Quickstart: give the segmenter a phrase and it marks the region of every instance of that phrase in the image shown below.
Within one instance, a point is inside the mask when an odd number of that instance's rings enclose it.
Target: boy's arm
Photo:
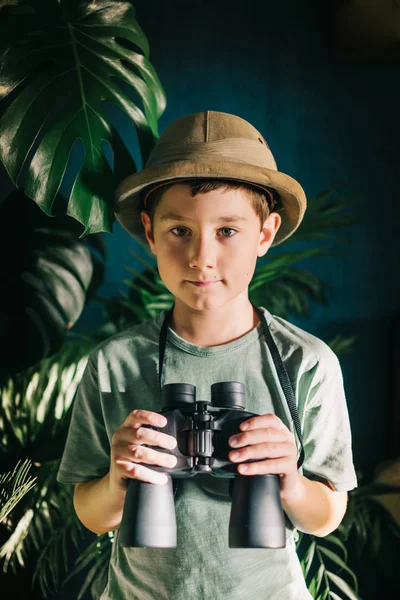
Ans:
[[[86,528],[99,535],[117,529],[121,522],[126,490],[121,488],[112,492],[110,484],[110,478],[109,473],[102,478],[76,484],[74,492],[74,508],[79,519]]]
[[[301,531],[319,537],[323,537],[333,532],[338,527],[342,520],[346,511],[348,494],[345,492],[334,491],[326,484],[308,479],[299,473],[297,473],[297,481],[291,490],[281,493],[281,497],[283,509],[294,526]]]

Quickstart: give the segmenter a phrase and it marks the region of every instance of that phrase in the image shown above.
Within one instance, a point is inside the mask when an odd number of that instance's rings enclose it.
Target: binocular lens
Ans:
[[[163,406],[168,407],[179,408],[179,406],[186,405],[190,404],[191,406],[196,400],[196,388],[194,385],[185,383],[171,383],[163,386],[162,391]]]
[[[230,381],[226,382],[219,382],[211,385],[211,401],[213,405],[220,407],[232,408],[245,409],[245,385],[241,382]]]

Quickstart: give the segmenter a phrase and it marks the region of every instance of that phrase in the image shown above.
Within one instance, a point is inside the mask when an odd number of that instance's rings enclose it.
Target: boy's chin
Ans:
[[[194,297],[190,294],[174,294],[175,300],[175,304],[183,308],[187,308],[193,310],[210,310],[218,308],[222,306],[226,303],[226,299],[220,296],[219,298],[215,297],[211,297],[211,293],[208,297],[200,295]]]
[[[213,298],[210,294],[207,298],[204,294],[204,297],[187,297],[187,295],[179,295],[175,296],[175,304],[183,308],[195,311],[203,311],[207,312],[221,309],[224,307],[228,309],[235,303],[236,296],[229,297],[229,296],[222,294],[215,294]]]
[[[209,300],[187,301],[180,302],[189,309],[200,311],[208,311],[217,309],[224,305],[224,302],[211,301]]]

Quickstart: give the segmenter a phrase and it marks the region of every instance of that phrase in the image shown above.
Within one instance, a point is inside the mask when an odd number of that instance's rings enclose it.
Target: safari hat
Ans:
[[[249,122],[235,115],[213,111],[204,111],[185,116],[176,120],[163,131],[149,157],[144,169],[125,178],[115,191],[114,206],[115,216],[122,226],[126,230],[140,243],[147,245],[144,229],[140,216],[143,206],[141,200],[157,187],[169,182],[179,183],[185,180],[206,178],[235,180],[251,184],[267,191],[271,187],[279,194],[281,202],[279,211],[282,221],[272,245],[275,246],[290,237],[301,223],[306,207],[306,198],[304,190],[298,182],[288,175],[278,171],[275,160],[265,139]]]

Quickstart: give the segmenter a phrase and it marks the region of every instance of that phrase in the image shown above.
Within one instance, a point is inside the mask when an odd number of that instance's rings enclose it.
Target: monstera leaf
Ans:
[[[157,122],[165,107],[165,94],[148,57],[149,50],[146,38],[135,18],[135,9],[129,2],[100,0],[93,2],[81,2],[74,0],[32,0],[8,7],[2,13],[0,32],[2,52],[2,68],[0,72],[0,95],[2,115],[0,121],[0,158],[15,185],[22,185],[26,195],[35,200],[46,214],[52,214],[52,207],[63,180],[75,142],[83,148],[84,159],[76,172],[71,172],[73,184],[68,194],[66,213],[84,225],[83,234],[110,231],[113,222],[112,197],[115,186],[124,176],[135,171],[136,167],[114,124],[109,121],[110,108],[127,116],[136,128],[143,160],[158,137]]]
[[[0,297],[0,337],[3,350],[0,371],[0,382],[7,375],[11,375],[34,364],[57,351],[63,342],[69,330],[78,319],[86,303],[103,280],[105,251],[103,242],[99,233],[79,240],[79,234],[82,227],[74,220],[64,215],[49,218],[28,198],[21,191],[15,191],[0,205],[0,248],[2,280],[2,293]]]

